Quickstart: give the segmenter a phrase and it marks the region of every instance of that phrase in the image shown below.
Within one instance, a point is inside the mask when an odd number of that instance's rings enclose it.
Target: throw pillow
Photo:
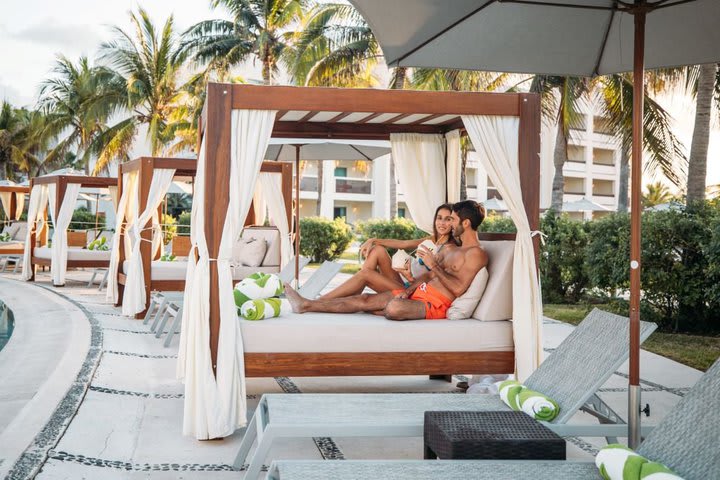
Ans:
[[[238,254],[237,258],[243,266],[257,267],[261,265],[267,250],[267,242],[263,239],[258,239],[253,238],[245,240],[241,238],[238,243]]]
[[[486,288],[488,280],[488,270],[484,266],[476,275],[472,282],[464,294],[455,299],[447,311],[447,318],[452,320],[459,319],[466,319],[470,318],[481,300]]]

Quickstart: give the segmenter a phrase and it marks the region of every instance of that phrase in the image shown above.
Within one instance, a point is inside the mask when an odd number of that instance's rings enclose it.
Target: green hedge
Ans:
[[[548,212],[541,220],[541,230],[547,237],[547,241],[541,243],[540,267],[541,277],[541,283],[544,301],[550,303],[560,303],[564,301],[576,302],[580,300],[589,285],[589,278],[585,258],[585,251],[588,240],[588,224],[583,222],[571,220],[567,215],[557,215],[553,212]]]
[[[345,222],[343,218],[338,218],[333,221],[323,217],[309,217],[300,219],[300,254],[311,258],[312,262],[321,262],[327,260],[333,260],[339,257],[349,246],[353,238],[352,229]]]
[[[411,220],[404,218],[397,217],[391,220],[377,219],[372,219],[362,222],[358,222],[355,227],[358,234],[359,240],[361,243],[371,238],[407,240],[428,237],[428,233],[418,228]],[[388,249],[391,256],[395,253],[396,249]]]
[[[178,217],[177,222],[177,235],[186,236],[190,235],[191,211],[186,211],[181,213]]]
[[[73,212],[72,218],[68,228],[71,230],[93,230],[95,226],[96,217],[95,213],[91,212],[85,207],[80,207]],[[105,229],[106,224],[104,215],[100,215],[98,218],[98,229],[102,230]]]

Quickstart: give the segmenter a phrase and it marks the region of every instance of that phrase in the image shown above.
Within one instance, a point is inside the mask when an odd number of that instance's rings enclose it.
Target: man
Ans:
[[[453,236],[461,241],[462,247],[442,250],[436,255],[423,247],[419,248],[417,254],[430,270],[416,279],[407,289],[375,294],[362,294],[343,298],[311,300],[303,298],[286,283],[285,287],[286,295],[296,313],[314,312],[345,313],[367,312],[383,315],[390,320],[446,319],[446,313],[453,300],[467,290],[476,275],[488,262],[487,253],[481,248],[477,235],[477,230],[484,218],[484,208],[476,202],[469,200],[454,204],[452,210],[452,224]]]

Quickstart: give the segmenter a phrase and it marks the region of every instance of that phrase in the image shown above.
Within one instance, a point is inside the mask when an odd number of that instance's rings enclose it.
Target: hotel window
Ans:
[[[347,219],[347,207],[342,206],[344,207],[334,207],[334,211],[333,218],[342,218]]]

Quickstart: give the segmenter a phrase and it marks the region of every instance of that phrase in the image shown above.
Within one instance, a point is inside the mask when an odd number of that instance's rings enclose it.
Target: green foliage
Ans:
[[[333,260],[337,258],[346,250],[353,238],[353,234],[351,229],[342,218],[338,218],[333,221],[322,217],[308,217],[300,219],[300,249],[301,255],[310,257],[312,262],[321,262],[327,260]]]
[[[516,233],[516,228],[512,218],[496,215],[490,215],[485,218],[483,222],[480,226],[479,231],[483,232],[504,233]]]
[[[572,220],[566,215],[557,215],[553,212],[548,212],[543,218],[541,224],[541,230],[547,237],[545,243],[541,246],[540,267],[543,296],[546,301],[556,303],[568,300],[575,302],[579,301],[589,284],[589,279],[585,262],[585,250],[588,239],[588,225],[583,222]]]
[[[180,214],[177,221],[177,235],[184,236],[190,236],[191,211],[185,211]]]
[[[168,245],[177,234],[177,222],[175,218],[170,215],[162,214],[161,219],[161,223],[162,237],[163,245]]]
[[[428,233],[421,230],[410,220],[405,218],[396,217],[390,220],[380,219],[371,219],[364,222],[357,222],[356,229],[359,235],[359,239],[362,243],[371,238],[406,240],[428,237]],[[395,253],[396,249],[388,249],[391,256]]]
[[[91,230],[95,229],[96,221],[96,214],[90,211],[85,207],[80,207],[73,212],[72,218],[68,228],[71,230]],[[104,230],[106,225],[104,215],[97,216],[97,230]]]

